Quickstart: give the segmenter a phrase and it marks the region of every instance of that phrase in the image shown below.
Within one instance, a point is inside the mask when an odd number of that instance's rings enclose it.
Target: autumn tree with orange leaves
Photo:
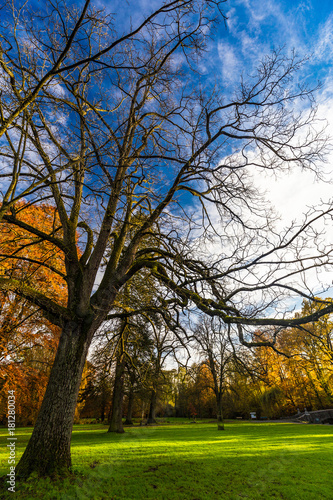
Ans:
[[[264,346],[259,347],[255,349],[248,367],[252,373],[257,374],[255,387],[260,388],[262,410],[269,416],[278,416],[294,414],[299,410],[310,409],[324,409],[332,406],[333,400],[333,327],[332,316],[328,315],[314,322],[310,322],[297,328],[288,328],[280,331],[274,350]],[[322,300],[316,296],[316,303],[311,304],[308,300],[303,301],[302,310],[295,314],[295,318],[314,313],[324,307],[333,300],[329,298]],[[263,340],[268,336],[266,331],[257,331],[255,337]]]
[[[25,425],[34,423],[44,395],[60,334],[59,328],[45,318],[38,307],[19,294],[15,294],[8,290],[2,290],[0,294],[0,417],[3,422],[6,415],[7,390],[15,389],[17,402],[16,415],[18,422]],[[68,298],[64,279],[64,262],[63,255],[52,243],[43,241],[21,228],[16,228],[7,224],[2,224],[0,236],[0,273],[15,280],[20,280],[27,286],[32,286],[37,290],[64,306]],[[28,224],[35,223],[44,231],[51,232],[60,224],[55,208],[46,204],[35,206],[20,202],[16,209],[23,221]]]

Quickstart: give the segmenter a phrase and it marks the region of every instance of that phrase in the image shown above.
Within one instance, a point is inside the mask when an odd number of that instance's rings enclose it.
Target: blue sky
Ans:
[[[315,86],[318,81],[323,85],[316,93],[316,98],[318,106],[318,117],[327,121],[328,132],[332,137],[333,144],[333,3],[328,0],[302,0],[296,1],[276,0],[228,0],[227,19],[227,31],[221,25],[217,42],[218,46],[219,60],[214,66],[216,74],[220,74],[227,88],[236,85],[241,73],[250,73],[260,59],[273,49],[283,46],[286,54],[295,49],[300,56],[309,58],[298,75],[299,80],[311,86]],[[297,192],[310,188],[311,196],[304,193],[303,197],[309,205],[310,198],[331,196],[332,186],[315,181],[312,174],[302,174],[302,179],[298,176],[299,182]],[[333,155],[328,157],[327,164],[321,167],[327,181],[332,179],[333,161]],[[288,192],[284,200],[290,202],[291,186],[295,178],[288,181],[285,187]],[[290,214],[290,204],[285,212]],[[275,184],[271,178],[269,184]],[[273,196],[278,200],[276,192]],[[300,173],[294,172],[295,177]]]
[[[225,4],[225,12],[228,18],[226,28],[222,22],[218,32],[210,46],[211,52],[207,54],[207,66],[202,69],[216,77],[221,77],[227,87],[238,82],[240,75],[251,71],[263,56],[270,53],[272,49],[283,46],[287,54],[294,48],[301,57],[311,57],[302,75],[303,80],[315,82],[319,80],[328,84],[332,74],[333,40],[333,14],[332,3],[327,0],[320,2],[316,0],[294,1],[288,2],[284,0],[228,0]],[[137,15],[133,15],[133,19],[138,19]],[[149,11],[143,8],[142,12]]]
[[[318,82],[323,86],[315,93],[318,107],[318,118],[327,121],[327,130],[333,141],[333,2],[329,0],[320,1],[316,0],[230,0],[226,3],[227,29],[221,24],[217,37],[212,46],[212,55],[217,50],[218,58],[210,57],[204,70],[214,73],[215,78],[220,78],[227,92],[236,86],[242,74],[246,76],[256,67],[261,58],[278,48],[283,47],[286,54],[294,50],[303,58],[309,58],[298,75],[299,82],[315,87]],[[258,176],[254,176],[254,181],[261,190],[266,192],[266,196],[280,217],[277,227],[282,231],[284,227],[299,223],[304,220],[305,214],[314,207],[320,208],[332,198],[333,166],[333,152],[327,158],[327,162],[319,166],[323,180],[319,180],[312,172],[306,172],[295,169],[276,178],[261,171]],[[313,273],[309,280],[309,284],[316,293],[325,282],[329,286],[332,282],[333,274],[325,271],[318,276]],[[318,230],[326,231],[326,243],[331,245],[332,226],[319,225]],[[331,295],[333,290],[329,290],[324,295]]]
[[[221,39],[229,47],[231,52],[229,59],[231,64],[234,55],[234,65],[240,67],[255,63],[258,58],[279,46],[284,46],[288,52],[294,48],[302,56],[311,56],[306,77],[317,78],[324,80],[332,74],[333,22],[333,15],[332,2],[328,0],[321,1],[313,0],[288,1],[284,0],[229,0],[227,12],[228,19],[227,23],[228,29],[224,35],[220,29]]]
[[[287,51],[295,48],[301,56],[313,54],[312,69],[309,73],[324,79],[332,72],[333,44],[333,6],[331,0],[229,0],[223,5],[227,18],[227,30],[222,22],[214,42],[226,43],[230,50],[225,64],[232,64],[233,57],[238,70],[256,63],[260,57],[268,53],[274,48],[285,46]],[[96,0],[95,4],[103,7],[119,16],[124,26],[130,21],[134,27],[142,20],[144,15],[161,6],[162,0],[141,0],[134,2],[129,2],[130,8],[130,17],[128,17],[129,10],[124,1],[120,0],[109,1],[105,0]]]

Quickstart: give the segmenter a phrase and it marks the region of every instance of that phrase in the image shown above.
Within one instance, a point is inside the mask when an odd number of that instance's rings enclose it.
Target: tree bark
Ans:
[[[128,396],[128,406],[126,418],[125,423],[127,425],[133,425],[132,416],[134,401],[134,391],[132,385]]]
[[[222,394],[218,393],[216,397],[217,401],[217,416],[218,430],[224,430],[223,410],[222,405]]]
[[[147,424],[151,424],[156,423],[156,412],[157,396],[156,391],[153,389],[152,391],[150,403],[148,419],[147,420]]]
[[[103,424],[105,417],[106,401],[105,396],[104,398],[104,393],[102,396],[101,407],[100,411],[101,411],[100,415],[101,421]]]
[[[122,421],[123,393],[124,376],[125,368],[125,358],[123,354],[121,357],[117,359],[115,378],[113,394],[112,403],[112,407],[109,427],[108,432],[124,433],[123,425]]]
[[[54,363],[51,372],[49,381],[39,414],[31,437],[24,453],[17,467],[17,477],[27,478],[34,471],[39,475],[59,475],[67,474],[71,465],[70,446],[73,422],[82,373],[92,336],[89,330],[83,323],[69,322],[64,327],[60,339]]]

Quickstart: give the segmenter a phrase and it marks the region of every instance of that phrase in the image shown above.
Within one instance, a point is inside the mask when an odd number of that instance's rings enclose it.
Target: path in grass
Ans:
[[[74,472],[78,475],[75,479],[62,481],[38,480],[33,479],[24,485],[18,485],[16,494],[20,499],[120,499],[124,500],[163,499],[167,500],[268,499],[282,498],[288,500],[333,499],[333,426],[272,423],[237,423],[227,423],[225,431],[217,431],[216,424],[202,424],[170,425],[158,427],[129,428],[124,435],[108,434],[102,425],[76,426],[73,433],[72,452]],[[18,451],[22,452],[32,429],[17,429]],[[3,445],[1,449],[0,474],[7,473],[7,451]],[[8,435],[2,428],[3,443]]]

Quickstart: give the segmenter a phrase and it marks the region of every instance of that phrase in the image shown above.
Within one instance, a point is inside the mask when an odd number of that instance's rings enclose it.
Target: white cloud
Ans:
[[[218,52],[219,58],[221,62],[221,69],[223,80],[228,83],[232,82],[239,78],[240,74],[240,62],[236,55],[234,47],[229,44],[225,42],[220,41],[218,44]]]
[[[333,54],[333,14],[328,17],[325,23],[319,26],[317,42],[316,42],[314,54],[317,61],[323,61],[328,62],[332,60]]]

